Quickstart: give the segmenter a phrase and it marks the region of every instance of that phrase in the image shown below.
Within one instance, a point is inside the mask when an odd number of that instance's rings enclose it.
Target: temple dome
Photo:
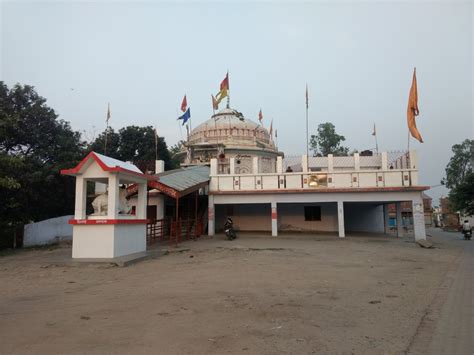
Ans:
[[[269,132],[263,127],[255,122],[245,118],[241,113],[234,109],[230,108],[224,108],[215,114],[209,119],[192,130],[189,137],[188,144],[192,145],[199,144],[213,144],[218,143],[226,145],[236,146],[240,145],[247,146],[258,146],[264,148],[275,149],[274,143],[270,138]]]

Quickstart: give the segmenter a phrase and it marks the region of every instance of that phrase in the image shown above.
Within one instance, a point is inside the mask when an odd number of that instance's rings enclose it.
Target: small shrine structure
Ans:
[[[60,174],[75,176],[76,180],[75,213],[74,218],[68,222],[73,225],[73,237],[72,258],[114,258],[146,251],[146,210],[147,182],[155,177],[142,173],[135,165],[92,152],[90,152],[75,168],[62,170]],[[107,184],[106,192],[98,196],[92,201],[93,213],[87,213],[87,206],[88,186],[93,191],[95,183]],[[137,191],[137,199],[136,208],[132,211],[126,198],[126,190],[125,185],[135,184]]]

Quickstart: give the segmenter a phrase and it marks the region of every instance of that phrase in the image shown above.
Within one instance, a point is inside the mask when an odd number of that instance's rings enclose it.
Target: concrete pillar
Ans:
[[[397,202],[396,205],[396,212],[397,230],[397,237],[402,237],[403,235],[403,228],[402,211],[401,202]]]
[[[354,153],[354,167],[356,171],[360,171],[360,158],[359,153]]]
[[[213,175],[217,175],[217,160],[216,158],[212,158],[210,161],[210,173],[211,177]]]
[[[161,173],[165,171],[165,162],[162,160],[156,160],[155,163],[155,174],[157,174]]]
[[[280,174],[281,173],[283,173],[283,160],[281,156],[278,156],[277,159],[276,166],[277,170],[276,172]]]
[[[278,218],[277,207],[277,203],[273,201],[272,203],[271,201],[271,218],[272,232],[272,236],[276,237],[277,235],[278,237]]]
[[[157,196],[158,201],[157,206],[156,219],[159,220],[164,218],[165,206],[165,196],[161,194]]]
[[[118,215],[119,205],[119,179],[117,174],[111,174],[108,180],[108,208],[107,219],[117,219]]]
[[[302,170],[304,173],[308,172],[308,157],[305,153],[305,155],[302,155],[301,162],[302,166]]]
[[[146,219],[147,199],[147,184],[145,183],[139,183],[138,186],[137,206],[136,209],[136,218],[139,219]]]
[[[87,186],[87,181],[81,176],[77,176],[76,179],[75,212],[74,218],[77,219],[85,219],[86,217],[86,208]]]
[[[420,192],[418,197],[412,201],[413,220],[413,224],[415,239],[417,241],[422,239],[426,240],[425,221],[424,214],[423,201]]]
[[[385,234],[389,234],[390,230],[389,221],[389,211],[388,204],[384,203],[386,204],[383,204],[383,209],[384,227],[384,232]]]
[[[387,170],[388,166],[388,157],[387,152],[383,152],[381,153],[382,159],[382,165],[381,170],[383,171]]]
[[[256,157],[253,157],[252,162],[252,173],[254,174],[258,174],[259,172],[259,168],[258,157],[254,156]]]
[[[210,236],[214,236],[215,234],[215,212],[214,197],[213,195],[209,195],[208,206],[208,235]]]
[[[334,159],[333,154],[328,154],[327,158],[328,160],[328,172],[333,172],[334,163]]]
[[[229,159],[230,175],[234,175],[235,173],[235,159],[236,158],[232,157]]]
[[[337,202],[338,218],[338,229],[339,237],[341,238],[345,237],[344,215],[344,208],[343,201],[339,201]]]

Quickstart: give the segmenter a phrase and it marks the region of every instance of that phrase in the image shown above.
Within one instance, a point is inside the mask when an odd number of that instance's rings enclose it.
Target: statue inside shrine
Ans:
[[[92,202],[92,205],[94,209],[92,216],[106,216],[108,212],[108,192],[98,195]],[[127,195],[127,191],[125,187],[120,187],[119,192],[119,214],[131,214],[131,206],[129,206],[128,201],[126,197]]]

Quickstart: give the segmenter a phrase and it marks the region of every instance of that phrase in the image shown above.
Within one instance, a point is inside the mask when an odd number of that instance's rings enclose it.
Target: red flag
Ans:
[[[220,91],[227,90],[225,91],[229,90],[229,82],[228,71],[225,78],[221,83],[220,86]]]
[[[261,124],[262,119],[263,121],[263,116],[261,108],[259,112],[258,118]]]
[[[187,107],[187,99],[185,94],[184,97],[182,101],[181,107],[181,111],[184,112],[186,111]]]

